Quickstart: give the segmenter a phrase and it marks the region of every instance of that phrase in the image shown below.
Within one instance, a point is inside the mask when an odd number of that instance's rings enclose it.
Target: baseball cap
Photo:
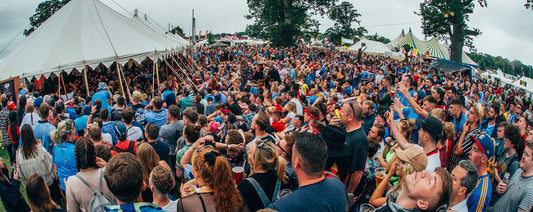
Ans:
[[[98,85],[97,91],[98,90],[103,90],[107,89],[106,83],[104,82],[100,82]]]
[[[127,128],[124,122],[120,121],[116,121],[114,125],[114,132],[117,137],[122,137],[127,135]]]
[[[421,119],[416,120],[416,125],[422,128],[422,129],[430,134],[434,140],[438,141],[441,138],[443,130],[441,121],[434,117],[429,117],[423,120]]]
[[[416,172],[424,171],[426,168],[428,163],[428,159],[426,155],[423,150],[417,147],[414,146],[401,151],[401,148],[396,148],[395,151],[397,156],[402,160],[409,163],[410,164],[415,168]]]
[[[483,152],[488,156],[486,157],[490,158],[493,156],[494,152],[494,145],[493,141],[490,137],[485,134],[483,134],[475,138],[475,137],[471,135],[470,138],[470,140],[475,142],[478,146],[482,152]]]

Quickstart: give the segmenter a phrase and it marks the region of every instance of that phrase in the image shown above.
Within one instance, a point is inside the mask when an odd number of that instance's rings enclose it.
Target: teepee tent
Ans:
[[[435,37],[430,40],[425,42],[427,49],[428,52],[430,57],[442,59],[449,59],[449,56],[448,47],[438,42]]]
[[[101,63],[108,66],[114,62],[124,63],[131,59],[140,61],[148,57],[155,60],[162,54],[176,52],[185,46],[175,42],[164,35],[150,30],[146,27],[143,27],[112,9],[98,0],[72,0],[52,16],[27,38],[9,55],[0,63],[0,80],[18,76],[23,77],[48,76],[52,73],[69,72],[75,68],[79,70],[86,66],[95,66]]]
[[[355,44],[349,47],[348,50],[349,51],[357,52],[363,45],[364,43],[366,48],[364,52],[368,54],[385,54],[386,52],[390,52],[390,50],[386,45],[386,44],[376,41],[369,40],[365,39],[363,39],[361,40]]]
[[[413,35],[411,29],[409,29],[409,31],[405,36],[405,37],[397,42],[396,45],[393,45],[392,48],[396,47],[400,48],[404,46],[405,45],[409,45],[414,51],[416,55],[425,55],[425,54],[427,50],[426,46],[423,41],[420,40]]]
[[[404,30],[402,28],[402,31],[400,35],[396,38],[390,42],[386,44],[390,49],[395,48],[393,47],[397,47],[398,42],[404,38],[405,36]]]

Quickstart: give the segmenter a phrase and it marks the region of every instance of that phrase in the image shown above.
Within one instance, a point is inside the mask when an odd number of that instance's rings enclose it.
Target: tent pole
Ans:
[[[155,72],[156,70],[157,79],[157,83],[158,87],[160,83],[159,74],[159,69],[158,62],[155,63],[155,70],[156,68]]]
[[[65,83],[64,81],[63,74],[61,71],[60,76],[61,74],[61,78],[60,78],[63,86],[64,92],[65,90],[66,101],[69,101],[68,92],[66,89]]]
[[[116,62],[116,66],[118,78],[120,86],[121,91],[121,95],[124,96],[124,90],[120,74],[119,69],[119,65],[117,60]]]
[[[60,92],[61,88],[61,79],[59,75],[57,81],[58,79],[58,88],[57,92],[58,94],[58,98],[61,98]]]
[[[127,82],[125,74],[124,74],[122,66],[119,66],[120,68],[121,75],[124,79],[124,81],[126,85],[125,88],[126,86],[126,94],[129,96],[127,96],[131,102],[132,99],[131,94],[131,93],[129,89],[129,83]]]
[[[152,100],[154,97],[155,89],[154,85],[155,87],[155,70],[156,62],[154,61],[153,67],[152,82]]]
[[[87,66],[85,66],[84,69],[83,74],[84,72],[84,78],[86,89],[86,93],[88,97],[90,95],[89,90],[87,75]]]

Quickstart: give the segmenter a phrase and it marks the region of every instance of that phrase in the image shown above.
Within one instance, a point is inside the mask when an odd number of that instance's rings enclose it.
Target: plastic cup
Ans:
[[[385,176],[386,174],[386,169],[382,168],[379,168],[375,169],[375,174],[376,186],[380,186],[379,185]]]
[[[238,184],[243,180],[243,178],[244,168],[240,166],[237,166],[232,168],[232,171],[234,175],[235,183]]]
[[[375,210],[375,209],[372,205],[365,203],[363,204],[361,204],[359,208],[359,211],[362,212],[374,212]]]
[[[199,189],[194,185],[187,185],[189,186],[185,186],[183,189],[184,196],[188,196],[193,194]]]
[[[278,199],[282,199],[283,198],[293,192],[289,189],[283,189],[279,191],[278,196],[277,194]]]

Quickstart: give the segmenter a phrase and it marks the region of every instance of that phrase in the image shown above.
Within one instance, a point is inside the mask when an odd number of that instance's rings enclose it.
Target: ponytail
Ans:
[[[286,174],[285,175],[286,166],[286,162],[284,158],[278,156],[276,160],[277,160],[276,174],[279,180],[282,181],[283,184],[286,184],[288,180],[288,178]]]
[[[57,144],[60,142],[59,133],[59,132],[56,128],[54,131],[53,129],[50,133],[51,140],[56,144]]]
[[[235,186],[235,183],[230,166],[225,158],[221,156],[217,156],[215,163],[213,167],[213,179],[210,186],[214,191],[214,196],[215,208],[219,211],[233,211],[242,206],[242,200],[239,193]]]

